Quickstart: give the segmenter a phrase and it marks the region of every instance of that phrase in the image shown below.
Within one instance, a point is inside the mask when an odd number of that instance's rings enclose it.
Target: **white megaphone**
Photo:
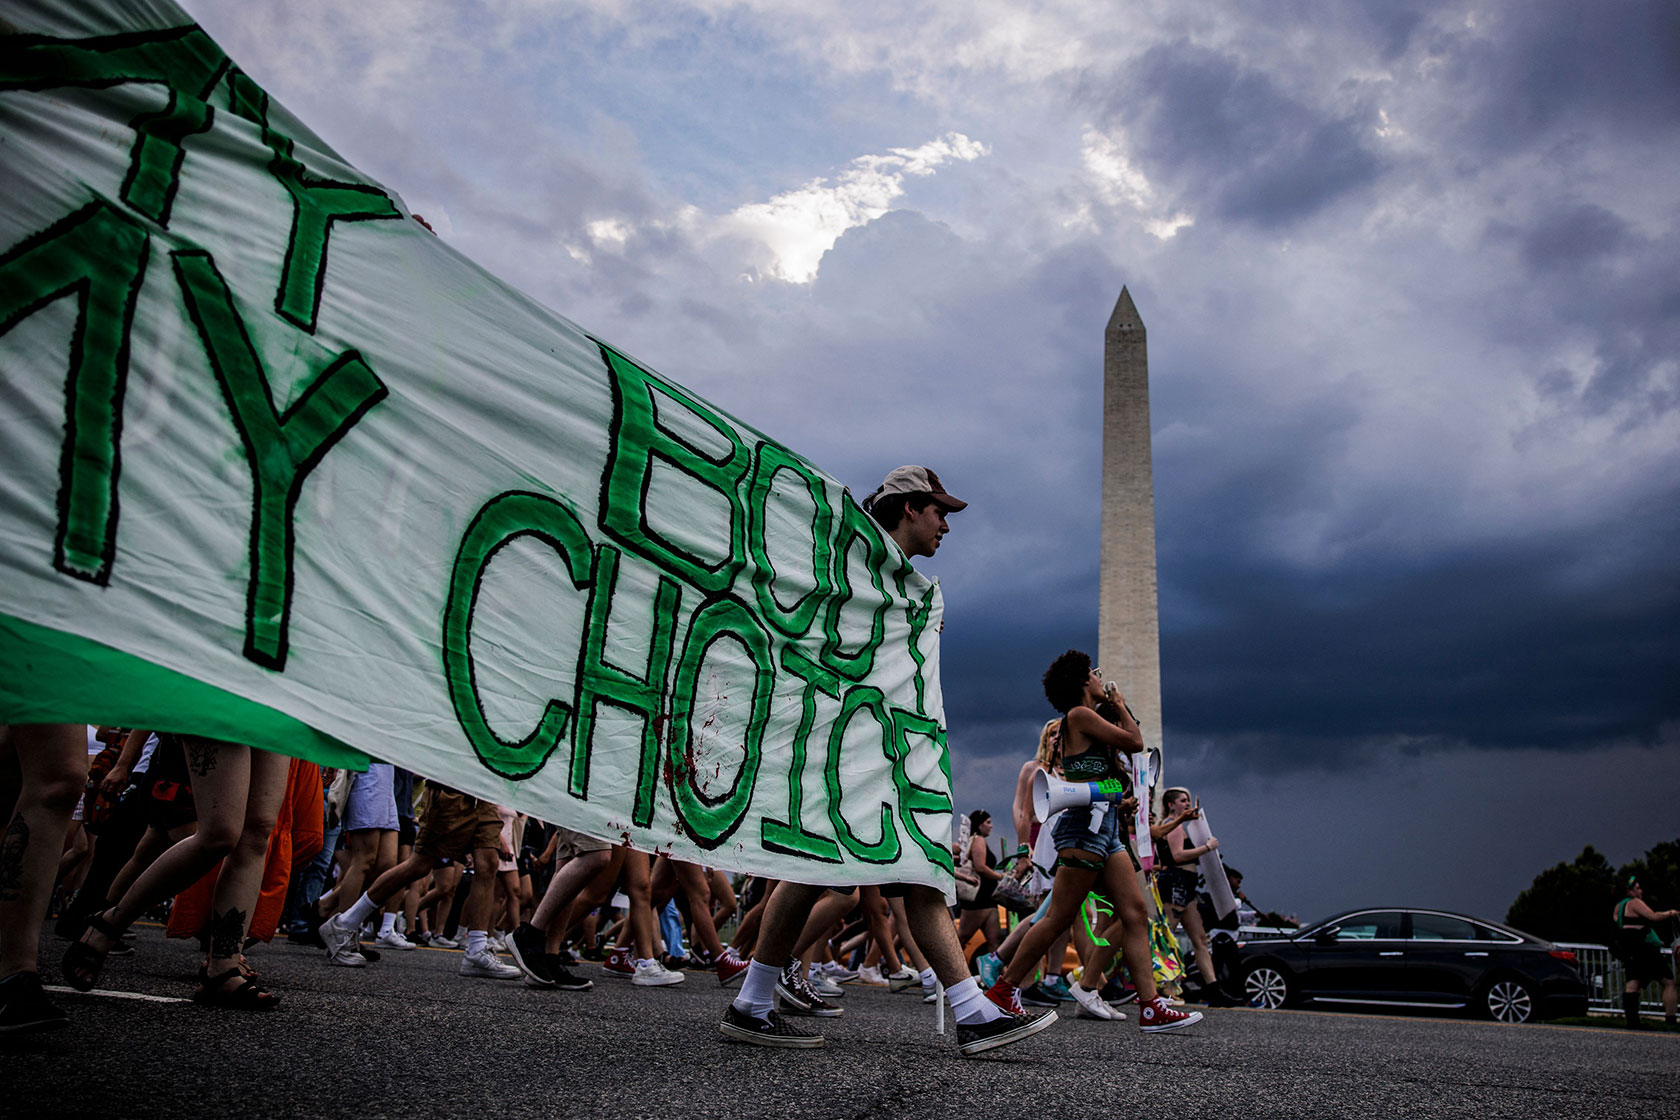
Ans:
[[[1101,801],[1117,802],[1127,796],[1127,789],[1120,780],[1110,779],[1094,782],[1071,783],[1053,779],[1042,769],[1033,776],[1033,806],[1036,817],[1041,823],[1060,810]]]

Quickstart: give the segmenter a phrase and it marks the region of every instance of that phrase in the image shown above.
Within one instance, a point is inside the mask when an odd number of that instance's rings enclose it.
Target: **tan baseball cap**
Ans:
[[[945,491],[937,475],[929,469],[921,466],[907,465],[895,469],[888,474],[881,485],[861,503],[865,511],[872,511],[875,501],[887,496],[899,494],[927,494],[932,496],[939,505],[952,513],[964,509],[968,504]]]

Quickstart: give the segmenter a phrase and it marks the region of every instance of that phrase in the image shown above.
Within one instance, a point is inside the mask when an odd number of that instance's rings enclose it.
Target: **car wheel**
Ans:
[[[1524,982],[1514,977],[1501,977],[1492,982],[1485,991],[1483,999],[1483,1009],[1490,1018],[1503,1023],[1526,1023],[1534,1016],[1534,1001],[1532,992]]]
[[[1244,988],[1249,1004],[1255,1007],[1274,1010],[1285,1006],[1291,996],[1288,979],[1280,969],[1270,964],[1259,964],[1250,969],[1245,979]]]

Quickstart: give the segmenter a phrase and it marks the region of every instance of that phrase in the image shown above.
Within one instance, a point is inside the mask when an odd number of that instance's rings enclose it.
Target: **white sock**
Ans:
[[[470,956],[488,952],[488,934],[486,930],[475,929],[468,932],[466,948],[466,954]]]
[[[372,900],[365,892],[341,917],[342,926],[353,929],[359,929],[366,921],[380,910],[380,905]]]
[[[930,967],[922,970],[919,975],[921,985],[925,991],[933,991],[937,983],[937,978],[933,969]]]
[[[945,991],[958,1025],[968,1025],[993,1021],[1004,1018],[1006,1013],[988,998],[980,989],[976,978],[971,976]]]
[[[760,1019],[766,1019],[774,1007],[775,988],[782,969],[775,966],[763,964],[755,959],[750,962],[748,971],[742,982],[741,990],[732,1003],[737,1010]]]
[[[384,913],[381,920],[380,936],[384,936],[395,932],[395,926],[398,915],[394,913]]]

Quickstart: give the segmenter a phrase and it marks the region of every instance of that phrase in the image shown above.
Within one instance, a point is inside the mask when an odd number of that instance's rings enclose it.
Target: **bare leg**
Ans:
[[[498,851],[493,848],[476,848],[473,857],[475,883],[466,900],[462,922],[469,931],[488,931],[494,914],[496,898],[496,869],[499,859]]]
[[[929,967],[928,961],[921,951],[911,933],[911,928],[903,898],[895,897],[886,900],[892,915],[899,943],[912,965],[918,973],[924,973]]]
[[[942,892],[924,885],[910,885],[906,887],[905,904],[915,940],[927,958],[941,984],[948,989],[970,977]]]
[[[650,861],[647,852],[627,851],[624,862],[625,892],[630,904],[625,926],[638,960],[657,959],[658,937],[655,919],[651,906]],[[621,933],[620,944],[627,940]]]
[[[317,905],[321,916],[330,916],[346,909],[360,898],[365,885],[381,873],[378,863],[381,840],[387,830],[373,829],[359,829],[345,833],[345,861],[339,881],[335,887],[320,898]]]
[[[246,746],[193,737],[183,739],[198,815],[198,826],[193,834],[173,845],[146,868],[105,916],[117,928],[127,928],[145,909],[191,885],[233,851],[244,828],[251,770],[251,750]],[[95,929],[83,937],[95,950],[108,951],[113,944]]]
[[[1103,874],[1108,893],[1113,902],[1115,919],[1122,927],[1118,938],[1123,958],[1138,994],[1140,1005],[1152,1002],[1157,996],[1148,931],[1149,917],[1137,876],[1128,853],[1122,851],[1109,855]]]
[[[715,929],[719,928],[736,913],[738,903],[732,886],[727,875],[714,868],[708,875],[708,884],[713,902],[711,917]]]
[[[1035,924],[1030,917],[1019,921],[995,951],[1001,961],[1008,964],[1012,959],[1022,941]]]
[[[703,868],[698,864],[672,860],[671,864],[677,880],[687,895],[696,939],[714,961],[722,957],[725,951],[712,920],[710,888]]]
[[[88,766],[84,726],[74,724],[15,725],[4,730],[4,768],[17,773],[16,805],[0,842],[0,979],[21,972],[37,972],[37,948],[63,840],[75,803],[82,793]]]
[[[1197,966],[1204,984],[1211,990],[1218,982],[1199,908],[1194,905],[1189,905],[1172,911],[1173,916],[1179,919],[1190,938]]]
[[[1079,908],[1090,889],[1097,880],[1097,870],[1064,864],[1057,869],[1052,886],[1051,901],[1043,919],[1036,923],[1021,941],[1001,979],[1018,987],[1038,964],[1046,950],[1077,920]],[[1075,859],[1093,859],[1085,853],[1072,849],[1065,854]]]
[[[827,888],[783,880],[776,885],[767,902],[752,960],[782,969],[792,955],[812,909]]]
[[[815,944],[824,938],[858,903],[858,891],[854,890],[846,894],[827,889],[812,907],[792,951],[792,955],[804,959]]]
[[[210,905],[210,949],[205,971],[210,978],[238,968],[242,946],[260,892],[269,842],[285,791],[290,760],[287,756],[249,748],[249,789],[240,837],[219,872]]]
[[[863,912],[871,935],[881,950],[883,974],[894,974],[900,972],[901,964],[893,944],[891,914],[878,887],[864,886],[860,893]]]
[[[545,953],[557,953],[565,938],[575,906],[591,893],[590,889],[604,876],[612,876],[600,889],[599,897],[605,897],[616,879],[623,859],[610,850],[605,849],[582,853],[569,860],[555,873],[532,919],[532,925],[545,933]]]

